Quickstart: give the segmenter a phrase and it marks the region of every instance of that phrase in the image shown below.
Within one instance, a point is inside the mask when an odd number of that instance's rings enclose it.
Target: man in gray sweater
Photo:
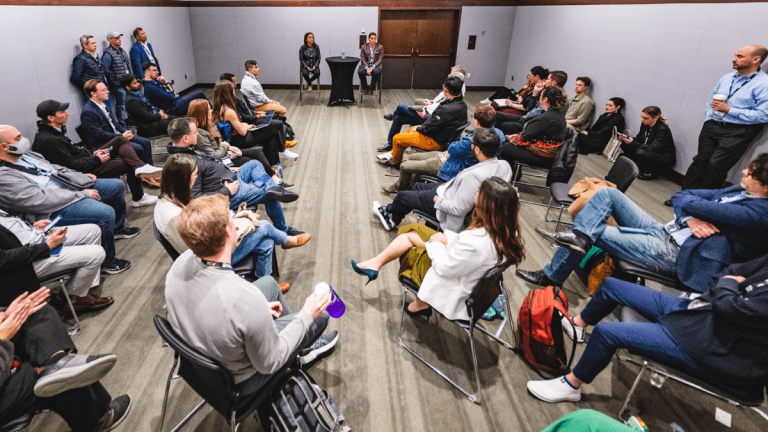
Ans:
[[[251,284],[232,272],[231,255],[236,246],[237,234],[225,198],[220,195],[210,195],[194,199],[183,210],[177,221],[178,233],[190,249],[177,258],[167,275],[165,292],[169,320],[173,328],[188,344],[220,362],[230,371],[241,395],[251,394],[259,389],[274,374],[298,356],[302,364],[308,363],[332,348],[338,340],[337,330],[321,336],[328,323],[328,315],[323,313],[331,300],[330,293],[310,295],[300,313],[292,313],[274,279],[266,276]]]

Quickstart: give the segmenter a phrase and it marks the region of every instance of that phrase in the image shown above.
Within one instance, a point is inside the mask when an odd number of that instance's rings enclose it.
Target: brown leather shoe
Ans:
[[[151,178],[143,177],[141,180],[149,186],[159,188],[161,184],[160,182],[160,178]]]
[[[389,194],[397,194],[399,191],[398,187],[397,189],[397,185],[396,183],[389,186],[382,186],[383,191],[384,191]]]
[[[296,245],[288,246],[284,243],[281,247],[285,250],[294,248],[302,246],[308,242],[311,238],[311,234],[307,233],[303,233],[296,236],[297,240],[297,244]]]
[[[288,283],[279,283],[279,287],[281,291],[281,293],[283,293],[287,292],[290,288],[290,284]]]
[[[91,312],[100,310],[110,306],[114,303],[113,297],[97,297],[92,294],[89,294],[83,297],[71,296],[71,301],[76,312]]]

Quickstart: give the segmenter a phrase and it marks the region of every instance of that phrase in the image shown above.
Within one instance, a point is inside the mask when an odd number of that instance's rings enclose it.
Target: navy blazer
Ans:
[[[675,195],[672,199],[676,217],[693,217],[712,224],[721,232],[706,238],[697,238],[693,236],[686,240],[681,247],[676,261],[678,276],[681,282],[692,289],[702,292],[712,285],[712,277],[718,274],[732,262],[747,258],[766,250],[768,243],[768,199],[752,198],[733,203],[717,203],[721,197],[743,191],[741,186],[736,185],[725,189],[709,190],[685,190]]]
[[[138,41],[132,45],[130,52],[130,59],[132,68],[137,79],[141,82],[144,78],[144,72],[142,68],[143,64],[150,61],[142,45]],[[160,72],[160,67],[159,62],[150,43],[146,43],[155,60],[154,62],[157,67],[159,74]]]
[[[84,107],[81,113],[81,123],[88,137],[88,144],[92,152],[113,139],[127,130],[116,121],[111,111],[107,111],[118,133],[113,132],[108,120],[103,111],[90,99]]]

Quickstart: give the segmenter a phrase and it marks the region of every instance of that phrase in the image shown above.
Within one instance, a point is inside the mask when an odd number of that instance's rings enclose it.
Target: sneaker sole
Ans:
[[[307,364],[311,362],[316,359],[319,355],[323,354],[333,348],[337,342],[339,338],[339,334],[337,333],[336,337],[329,343],[320,349],[314,350],[305,356],[299,358],[302,365]]]
[[[141,233],[139,232],[138,232],[134,234],[114,234],[114,238],[117,239],[126,239],[135,237],[139,235]]]
[[[267,192],[265,195],[265,199],[273,199],[279,202],[284,203],[290,203],[295,201],[299,198],[298,194],[292,193],[294,194],[280,194]]]
[[[135,201],[130,205],[135,208],[139,207],[148,206],[156,204],[157,201],[145,203],[140,203],[136,201]],[[125,238],[129,238],[131,237],[127,237]]]
[[[537,394],[536,392],[532,391],[530,387],[527,388],[528,393],[537,399],[542,401],[551,403],[562,402],[577,402],[581,400],[581,394],[579,394],[578,398],[565,398],[553,399],[547,398]]]
[[[115,421],[112,425],[100,432],[108,432],[113,430],[123,422],[125,418],[127,418],[128,415],[132,406],[132,399],[129,399],[129,403],[125,411],[122,416]]]
[[[53,374],[42,378],[35,383],[34,390],[35,395],[42,398],[51,397],[72,389],[86,387],[98,381],[109,373],[114,366],[117,360],[116,355],[109,355],[80,366],[67,368],[65,367]]]
[[[380,204],[378,202],[374,202],[373,212],[379,219],[384,227],[387,231],[391,230],[391,228],[388,222],[383,215],[379,212],[378,207],[380,207],[376,204]]]
[[[587,254],[585,250],[572,244],[564,242],[550,235],[536,227],[536,232],[542,237],[559,246],[565,247],[579,252],[585,254]]]
[[[154,172],[150,173],[147,173],[135,174],[135,176],[141,179],[150,178],[161,178],[162,176],[162,170]]]
[[[101,271],[108,274],[113,275],[121,273],[131,268],[131,267],[130,263],[129,265],[121,269],[116,270],[108,268],[101,268]]]

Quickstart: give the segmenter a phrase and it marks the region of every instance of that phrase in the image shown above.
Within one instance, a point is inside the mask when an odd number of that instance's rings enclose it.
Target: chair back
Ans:
[[[471,120],[467,120],[464,124],[459,127],[453,134],[448,142],[449,144],[458,141],[461,137],[466,128],[467,128],[472,124]]]
[[[493,304],[502,292],[500,284],[502,280],[503,273],[509,266],[512,262],[508,261],[497,265],[487,271],[474,287],[471,294],[465,301],[468,314],[471,319],[470,323],[472,327]]]
[[[578,156],[578,132],[574,129],[568,127],[564,141],[557,153],[547,175],[546,183],[547,187],[556,182],[561,183],[568,183],[574,171]]]
[[[81,145],[87,149],[90,149],[90,144],[88,136],[85,130],[82,125],[78,125],[75,129],[76,132],[81,141]]]
[[[201,353],[186,343],[173,329],[167,319],[155,315],[154,320],[155,326],[162,339],[171,347],[180,358],[180,363],[178,374],[209,404],[218,412],[229,420],[232,410],[236,407],[238,395],[231,373],[217,361]]]
[[[639,174],[639,169],[635,163],[626,156],[619,156],[612,167],[606,175],[605,180],[616,184],[617,189],[624,193],[630,186]]]
[[[180,255],[174,248],[170,243],[160,232],[155,223],[153,223],[153,230],[155,237],[161,244],[165,250],[171,258],[174,262]]]

